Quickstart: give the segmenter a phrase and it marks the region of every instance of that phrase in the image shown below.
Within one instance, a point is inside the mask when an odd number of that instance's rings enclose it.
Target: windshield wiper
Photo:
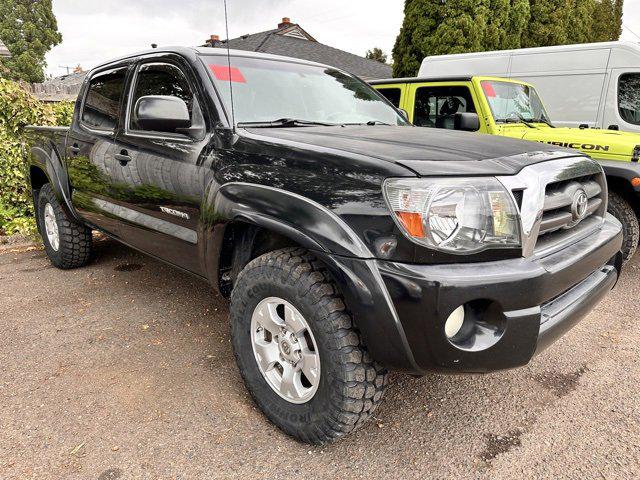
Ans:
[[[538,118],[533,120],[534,123],[541,123],[545,124],[551,128],[556,128],[551,122],[542,117]]]
[[[367,125],[370,126],[379,125],[388,126],[392,126],[392,124],[391,124],[377,120],[369,120],[371,121],[363,122],[354,122],[344,123],[340,125],[349,126]]]
[[[505,123],[522,123],[528,127],[531,128],[535,129],[536,127],[523,118],[520,114],[516,112],[512,112],[513,117],[514,116],[518,118],[506,118],[502,120]]]
[[[334,123],[319,122],[290,118],[282,118],[272,121],[240,122],[236,125],[239,127],[269,128],[272,127],[290,127],[313,126],[334,126],[339,125]]]

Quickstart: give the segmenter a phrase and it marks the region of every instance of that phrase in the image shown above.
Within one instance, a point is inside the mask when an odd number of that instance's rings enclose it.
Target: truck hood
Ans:
[[[419,175],[506,175],[518,173],[524,166],[556,158],[575,156],[576,152],[556,146],[482,134],[438,129],[379,125],[375,126],[354,126],[279,128],[254,128],[243,130],[243,134],[256,140],[273,142],[302,149],[306,145],[335,154],[340,152],[371,157],[405,166]]]
[[[635,148],[640,146],[640,134],[610,130],[569,128],[551,128],[546,125],[537,125],[533,128],[517,125],[520,133],[519,137],[528,140],[541,142],[552,145],[575,149],[596,159],[630,161]],[[510,129],[510,125],[504,130]]]

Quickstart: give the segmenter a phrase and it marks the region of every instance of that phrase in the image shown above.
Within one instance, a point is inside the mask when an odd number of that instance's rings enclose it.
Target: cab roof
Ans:
[[[473,77],[471,76],[448,76],[446,77],[414,77],[394,78],[374,80],[369,82],[372,85],[386,84],[409,83],[432,82],[436,81],[440,82],[453,81],[471,81]]]
[[[479,76],[466,76],[416,77],[395,78],[387,79],[382,79],[368,82],[369,84],[374,85],[402,84],[409,83],[442,82],[456,82],[471,81],[474,79],[496,81],[521,84],[531,86],[531,84],[520,80],[503,77],[485,76],[477,75]]]
[[[227,57],[228,54],[232,57],[240,57],[266,59],[316,66],[327,68],[336,68],[331,66],[315,62],[297,58],[249,51],[229,49],[229,50],[220,48],[202,47],[169,46],[167,47],[160,47],[137,52],[106,61],[94,67],[91,71],[98,70],[113,64],[143,56],[158,54],[174,53],[188,57],[193,55],[204,56],[218,56]]]

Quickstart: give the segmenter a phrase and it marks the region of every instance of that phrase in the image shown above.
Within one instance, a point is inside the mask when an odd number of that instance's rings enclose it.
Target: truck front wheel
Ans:
[[[623,231],[623,241],[622,250],[624,262],[629,261],[635,252],[640,240],[640,227],[638,218],[632,206],[623,196],[616,192],[610,190],[609,195],[608,211],[622,223]]]
[[[69,217],[62,208],[50,184],[46,184],[39,190],[36,207],[38,228],[42,237],[46,253],[52,264],[58,268],[63,269],[77,268],[86,265],[90,259],[92,250],[92,237],[91,230],[80,224],[74,219]]]
[[[371,359],[336,286],[323,266],[308,251],[298,248],[289,248],[268,253],[250,262],[238,277],[232,293],[230,310],[233,349],[243,379],[256,404],[273,423],[288,434],[304,442],[322,444],[333,441],[355,430],[370,416],[381,401],[387,382],[387,372]]]

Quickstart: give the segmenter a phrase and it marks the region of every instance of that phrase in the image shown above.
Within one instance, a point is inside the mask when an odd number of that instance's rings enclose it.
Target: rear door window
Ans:
[[[620,115],[624,121],[631,124],[640,125],[640,73],[627,73],[619,76],[618,91],[618,107]]]
[[[98,73],[91,78],[86,96],[85,96],[81,118],[82,123],[91,128],[108,131],[112,131],[116,128],[118,121],[122,96],[123,94],[127,67],[120,68]]]
[[[399,108],[401,99],[401,88],[381,88],[377,90],[392,103],[395,107]]]
[[[418,126],[449,129],[454,129],[454,121],[456,113],[476,113],[475,107],[469,87],[463,86],[429,86],[416,89],[414,113],[414,124]]]

